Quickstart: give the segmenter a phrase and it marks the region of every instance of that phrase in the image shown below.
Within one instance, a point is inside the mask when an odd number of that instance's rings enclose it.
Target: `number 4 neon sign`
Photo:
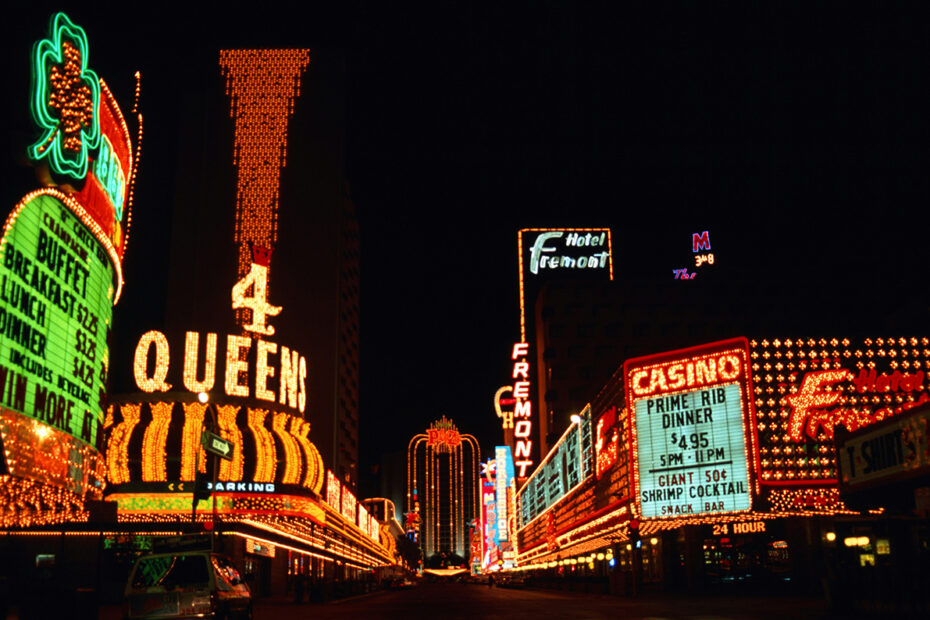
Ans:
[[[263,264],[252,261],[250,270],[243,278],[236,282],[232,289],[232,309],[246,309],[251,310],[251,323],[244,325],[243,329],[263,335],[270,336],[275,333],[274,327],[266,323],[266,317],[271,316],[276,316],[282,311],[282,307],[271,305],[268,300],[267,286],[269,267],[267,263]],[[262,253],[261,258],[270,258],[270,252]]]

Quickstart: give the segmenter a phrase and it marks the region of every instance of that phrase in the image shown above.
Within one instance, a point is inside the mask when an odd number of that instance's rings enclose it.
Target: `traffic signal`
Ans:
[[[640,549],[642,545],[639,529],[640,524],[638,519],[631,519],[629,526],[629,536],[631,543],[635,549]]]
[[[195,476],[194,497],[195,507],[197,502],[209,499],[211,495],[211,487],[210,483],[214,478],[213,474],[216,461],[216,457],[208,454],[206,462],[205,472],[197,472]]]
[[[211,495],[211,491],[209,487],[209,481],[206,474],[203,474],[198,472],[195,478],[194,495],[193,497],[195,504],[200,501],[209,499]]]

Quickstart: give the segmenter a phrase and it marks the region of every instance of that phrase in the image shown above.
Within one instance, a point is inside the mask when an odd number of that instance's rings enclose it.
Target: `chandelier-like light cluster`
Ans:
[[[235,120],[234,164],[238,166],[238,182],[234,241],[239,245],[238,276],[248,273],[253,259],[251,246],[274,247],[277,240],[280,169],[286,165],[288,120],[294,109],[294,103],[300,94],[300,78],[310,61],[310,49],[244,49],[246,50],[220,50],[219,64],[226,79],[226,92],[231,101],[230,115]]]

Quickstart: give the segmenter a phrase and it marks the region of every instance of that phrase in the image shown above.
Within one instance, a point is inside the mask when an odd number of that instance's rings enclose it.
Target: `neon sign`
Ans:
[[[716,514],[747,511],[751,509],[750,444],[755,445],[747,420],[753,419],[749,397],[748,343],[742,338],[682,351],[628,361],[624,369],[634,425],[635,482],[639,515],[648,518],[670,518],[702,514]]]
[[[326,476],[326,503],[332,508],[337,511],[341,511],[341,483],[333,472],[327,469]]]
[[[572,256],[556,253],[556,247],[547,245],[547,242],[562,239],[565,231],[545,232],[539,234],[530,248],[530,273],[537,274],[542,270],[573,269],[606,269],[610,252],[606,250],[578,256]],[[606,248],[607,236],[606,231],[596,235],[589,233],[582,235],[576,232],[570,232],[565,238],[563,244],[565,248]]]
[[[437,422],[427,430],[427,445],[434,446],[456,447],[461,445],[462,441],[461,436],[455,427],[446,427],[438,426],[441,422]]]
[[[514,428],[514,410],[504,410],[503,407],[507,406],[509,407],[515,405],[516,401],[512,396],[505,398],[504,394],[513,392],[513,387],[509,384],[498,389],[494,397],[494,405],[496,414],[502,421],[502,428],[506,431]]]
[[[495,489],[497,497],[497,538],[500,542],[509,540],[508,529],[507,490],[510,483],[514,476],[514,468],[509,446],[495,446]]]
[[[109,363],[107,338],[111,324],[115,271],[112,259],[95,236],[58,196],[58,191],[49,189],[34,194],[8,219],[0,248],[0,359],[0,404],[41,421],[95,446],[103,414],[103,400]]]
[[[596,425],[595,454],[595,467],[597,480],[617,462],[619,445],[618,444],[617,412],[616,407],[610,407],[598,420]]]
[[[700,233],[693,233],[692,238],[692,251],[696,254],[702,250],[710,250],[711,246],[709,234],[709,231],[706,230]]]
[[[530,398],[529,364],[527,360],[528,343],[523,342],[514,344],[511,357],[514,361],[512,377],[517,380],[514,384],[512,392],[516,401],[514,413],[515,423],[514,427],[515,447],[515,465],[518,470],[518,477],[525,479],[527,470],[533,465],[532,454],[532,404]]]
[[[902,373],[896,370],[892,374],[884,373],[878,375],[874,369],[862,369],[856,378],[847,369],[814,371],[805,374],[798,392],[785,397],[785,401],[792,408],[789,423],[789,435],[792,441],[802,442],[802,433],[811,438],[817,438],[820,433],[829,438],[833,438],[835,425],[840,424],[853,431],[921,404],[930,400],[926,393],[920,394],[919,399],[903,404],[899,407],[883,407],[874,412],[846,407],[828,408],[838,403],[842,397],[842,392],[832,389],[838,383],[852,381],[858,393],[881,392],[920,393],[923,389],[924,372]]]
[[[357,502],[356,498],[352,492],[345,486],[342,486],[342,492],[340,510],[343,517],[348,521],[354,524],[357,522],[357,513],[356,515]]]
[[[698,254],[703,250],[711,250],[711,245],[709,231],[706,230],[700,233],[692,233],[692,251],[694,254],[695,268],[699,268],[705,265],[713,265],[715,262],[715,255],[709,252],[704,254]],[[696,272],[689,272],[687,268],[673,269],[673,274],[675,279],[684,280],[691,280],[695,278],[697,274]]]
[[[173,484],[194,480],[198,471],[203,471],[207,456],[201,438],[208,405],[198,402],[115,402],[107,413],[106,424],[108,439],[106,448],[108,481],[113,485],[167,482]],[[310,423],[295,415],[235,405],[217,404],[215,412],[218,435],[235,446],[231,460],[221,459],[216,479],[228,484],[224,490],[250,492],[256,490],[256,484],[298,485],[317,493],[321,491],[324,479],[322,457],[309,439]],[[254,484],[244,489],[233,484]]]
[[[116,220],[121,221],[123,217],[123,207],[127,178],[126,173],[123,169],[119,158],[108,137],[103,134],[99,153],[94,168],[94,176],[98,179],[110,202],[114,205]]]
[[[224,391],[227,396],[251,398],[278,403],[303,412],[306,407],[306,386],[307,370],[306,359],[297,352],[269,341],[255,341],[247,337],[229,334],[225,336],[226,347],[225,362],[222,367]],[[135,350],[133,369],[136,385],[143,392],[167,392],[173,386],[166,380],[169,374],[171,355],[167,337],[161,331],[153,330],[141,335]],[[197,332],[185,332],[183,385],[190,393],[209,392],[215,385],[217,366],[217,333],[206,333],[206,344],[203,363],[199,362],[201,334]],[[268,381],[278,375],[277,390]],[[249,353],[254,344],[256,351],[254,358]],[[269,361],[272,356],[278,356],[277,364]],[[250,361],[242,360],[246,355]]]
[[[927,372],[930,367],[930,338],[901,338],[830,339],[766,339],[751,341],[757,412],[761,415],[755,423],[760,442],[761,483],[786,484],[828,483],[837,479],[837,457],[834,444],[835,429],[841,425],[851,432],[894,417],[930,400]]]
[[[238,276],[248,278],[254,267],[249,263],[258,263],[253,259],[252,247],[274,248],[277,240],[280,173],[286,163],[288,118],[293,114],[295,101],[299,97],[301,77],[310,61],[310,49],[237,49],[220,51],[219,63],[226,80],[226,92],[230,100],[230,115],[235,120],[234,139],[234,163],[238,168],[235,232],[234,238],[239,247]],[[257,318],[253,307],[252,331],[269,335],[274,333],[261,331],[264,323]],[[237,322],[245,324],[243,318],[237,314]],[[264,294],[254,296],[264,299]]]
[[[259,247],[254,247],[254,259],[247,274],[234,284],[232,291],[232,309],[247,309],[251,311],[251,322],[243,325],[243,329],[265,336],[273,335],[275,331],[273,327],[266,324],[266,316],[277,316],[282,311],[282,307],[270,305],[267,298],[267,283],[271,250]]]
[[[484,542],[484,552],[483,565],[487,566],[491,561],[492,550],[497,550],[496,534],[497,512],[496,495],[493,482],[482,479],[480,482],[482,490],[481,496],[482,516],[481,522]]]
[[[521,342],[526,340],[526,316],[525,299],[535,299],[532,287],[537,287],[547,279],[547,273],[562,276],[569,275],[581,277],[587,274],[613,279],[613,269],[611,243],[611,233],[609,228],[529,228],[518,230],[518,273],[519,279]],[[525,290],[529,283],[531,289],[528,296]]]
[[[100,136],[98,113],[100,97],[100,86],[96,74],[87,67],[88,45],[85,31],[76,25],[63,13],[57,13],[52,19],[49,38],[39,41],[34,48],[33,65],[33,89],[31,107],[33,118],[43,133],[36,143],[28,148],[30,158],[37,161],[47,158],[49,166],[55,173],[69,176],[76,180],[84,179],[88,170],[89,152],[98,148]]]

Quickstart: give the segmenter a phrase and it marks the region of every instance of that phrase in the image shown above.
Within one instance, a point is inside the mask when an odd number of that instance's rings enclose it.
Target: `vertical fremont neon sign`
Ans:
[[[527,469],[533,465],[532,455],[532,404],[530,398],[529,363],[526,358],[528,354],[528,343],[520,342],[513,345],[512,356],[514,362],[512,378],[516,380],[513,387],[513,396],[516,402],[514,412],[515,466],[518,470],[518,477],[525,478],[527,474]]]

